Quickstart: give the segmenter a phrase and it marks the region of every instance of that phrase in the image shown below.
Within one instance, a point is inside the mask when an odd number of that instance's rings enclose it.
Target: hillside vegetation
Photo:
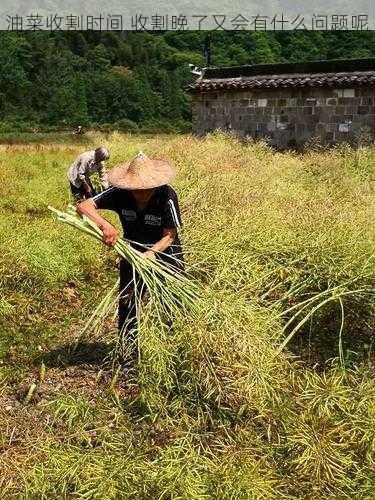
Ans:
[[[188,136],[144,136],[115,134],[86,136],[82,143],[62,136],[48,136],[36,143],[3,144],[0,162],[0,330],[0,489],[2,498],[171,499],[372,498],[374,493],[375,397],[373,348],[374,308],[374,178],[375,150],[370,147],[308,150],[304,153],[275,152],[263,143],[241,143],[231,137],[215,133],[202,140]],[[115,255],[109,249],[54,221],[46,205],[64,209],[69,201],[66,167],[82,149],[101,144],[108,146],[112,153],[110,166],[142,150],[151,156],[168,158],[179,168],[175,187],[179,194],[184,225],[182,235],[187,259],[204,290],[201,307],[190,316],[179,318],[168,335],[150,326],[141,330],[139,372],[135,379],[118,369],[111,353],[117,339],[115,323],[110,319],[100,333],[89,334],[73,349],[83,323],[116,279]]]
[[[190,127],[190,103],[185,89],[194,77],[190,73],[188,63],[205,66],[203,49],[207,33],[202,31],[136,32],[118,32],[102,31],[9,32],[3,31],[0,35],[0,55],[2,63],[0,67],[0,131],[43,129],[82,125],[104,130],[120,129],[125,131],[158,129],[166,131],[185,130]],[[214,31],[211,35],[212,64],[218,66],[344,58],[362,58],[375,57],[375,31],[296,31]]]

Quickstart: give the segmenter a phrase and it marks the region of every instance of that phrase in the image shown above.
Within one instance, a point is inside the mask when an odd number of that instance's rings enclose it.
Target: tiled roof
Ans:
[[[297,87],[342,87],[368,85],[375,86],[375,68],[371,71],[330,72],[318,73],[301,73],[279,74],[263,74],[231,78],[205,78],[205,75],[189,86],[189,90],[193,92],[201,92],[219,90],[237,90],[257,88],[274,88]]]
[[[279,63],[250,65],[226,67],[214,67],[204,68],[202,76],[188,88],[193,92],[201,92],[222,89],[236,89],[292,87],[350,86],[367,85],[375,85],[375,58],[367,59],[347,59],[312,61],[293,63]]]

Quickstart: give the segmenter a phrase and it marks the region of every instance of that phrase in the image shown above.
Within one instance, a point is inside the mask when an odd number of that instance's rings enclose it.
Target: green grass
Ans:
[[[333,150],[276,153],[262,143],[241,143],[227,135],[213,134],[205,139],[168,135],[114,135],[88,135],[84,143],[55,134],[35,143],[26,136],[2,145],[0,165],[0,401],[0,490],[3,498],[167,499],[372,498],[374,489],[375,397],[373,345],[374,313],[374,182],[375,148],[365,146],[356,151],[342,145]],[[88,317],[116,281],[115,253],[82,234],[53,220],[47,208],[48,204],[64,211],[69,201],[65,169],[82,149],[103,144],[111,149],[110,166],[142,150],[151,156],[168,157],[179,169],[175,187],[179,194],[184,225],[182,235],[187,259],[203,289],[202,304],[189,314],[177,317],[172,331],[165,331],[147,315],[139,333],[140,362],[136,378],[118,370],[112,356],[118,339],[112,318],[72,350]],[[32,383],[38,384],[29,403],[24,402]]]

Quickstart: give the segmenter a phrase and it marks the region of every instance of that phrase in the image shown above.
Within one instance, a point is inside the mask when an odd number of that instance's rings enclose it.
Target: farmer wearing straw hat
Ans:
[[[70,167],[68,171],[68,178],[70,182],[70,188],[73,196],[77,202],[83,199],[91,198],[95,193],[90,177],[94,172],[98,172],[100,178],[101,184],[104,189],[108,188],[108,182],[106,176],[106,170],[103,162],[108,159],[110,155],[108,150],[104,147],[100,147],[94,150],[85,152],[78,156],[74,162]]]
[[[183,269],[183,259],[181,246],[177,231],[181,224],[177,195],[168,184],[175,176],[175,170],[167,161],[151,159],[141,152],[133,159],[117,166],[108,172],[108,181],[112,187],[88,200],[78,205],[78,212],[88,217],[96,223],[103,232],[103,242],[111,247],[116,243],[118,235],[116,228],[99,214],[98,210],[103,209],[115,211],[119,216],[123,229],[125,238],[130,242],[133,247],[142,252],[145,258],[159,259],[174,267],[177,271]],[[120,295],[119,308],[119,331],[134,331],[136,326],[135,311],[134,275],[131,265],[124,260],[120,260],[120,291],[128,291]],[[139,278],[135,277],[138,284],[143,288]]]

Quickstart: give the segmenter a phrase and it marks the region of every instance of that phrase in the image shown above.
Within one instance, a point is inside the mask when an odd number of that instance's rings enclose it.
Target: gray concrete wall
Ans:
[[[199,135],[218,129],[231,130],[244,137],[267,138],[272,145],[282,148],[303,146],[309,139],[318,138],[325,145],[344,141],[357,143],[359,138],[366,140],[375,140],[375,86],[343,89],[323,88],[302,88],[268,89],[210,92],[193,95],[193,131]]]

